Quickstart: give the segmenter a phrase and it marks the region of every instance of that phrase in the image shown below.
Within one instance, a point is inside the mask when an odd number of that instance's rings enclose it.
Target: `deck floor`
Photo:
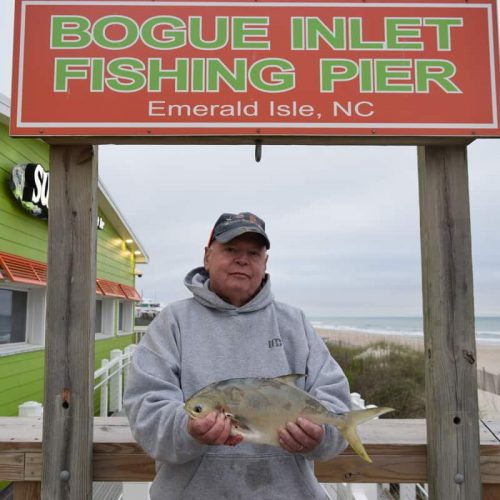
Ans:
[[[119,500],[122,494],[122,482],[93,482],[93,500]]]
[[[122,482],[93,482],[93,500],[120,500],[122,493]],[[115,412],[110,416],[114,417],[126,417],[125,412],[122,408],[122,410]]]
[[[93,482],[93,500],[120,500],[122,493],[122,482]],[[14,500],[12,484],[0,492],[0,500]]]

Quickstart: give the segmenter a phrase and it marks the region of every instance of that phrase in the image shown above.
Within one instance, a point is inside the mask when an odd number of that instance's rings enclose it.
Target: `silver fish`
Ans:
[[[248,442],[278,446],[278,429],[285,426],[289,422],[295,422],[298,417],[303,417],[317,424],[332,424],[339,430],[355,452],[366,461],[372,463],[357,433],[357,425],[393,410],[392,408],[383,407],[351,411],[344,414],[336,414],[327,409],[320,401],[294,385],[295,381],[304,376],[293,374],[274,378],[236,378],[213,383],[203,388],[185,402],[185,411],[193,418],[201,418],[213,411],[223,412],[232,422],[232,435],[240,435]]]

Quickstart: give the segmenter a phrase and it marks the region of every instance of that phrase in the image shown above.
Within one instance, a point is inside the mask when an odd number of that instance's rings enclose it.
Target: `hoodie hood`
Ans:
[[[186,276],[184,282],[185,286],[192,292],[195,300],[204,306],[222,311],[235,311],[243,313],[256,311],[267,306],[272,302],[274,298],[271,292],[270,276],[266,273],[263,285],[258,293],[247,303],[240,307],[235,306],[225,301],[211,290],[209,286],[210,282],[209,276],[204,267],[198,267],[189,272]]]

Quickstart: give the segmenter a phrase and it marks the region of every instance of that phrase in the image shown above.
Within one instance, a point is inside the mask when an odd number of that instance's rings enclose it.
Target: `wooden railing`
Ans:
[[[361,425],[359,433],[374,464],[369,464],[360,459],[350,448],[333,460],[316,464],[316,475],[322,483],[423,483],[427,482],[426,457],[427,453],[425,420],[405,420],[381,419]],[[42,418],[0,417],[0,481],[14,481],[14,500],[38,500],[42,470]],[[154,473],[154,463],[133,439],[126,417],[95,417],[94,422],[93,472],[94,481],[148,482],[152,480]],[[483,485],[483,500],[500,500],[500,419],[480,421],[481,480]]]

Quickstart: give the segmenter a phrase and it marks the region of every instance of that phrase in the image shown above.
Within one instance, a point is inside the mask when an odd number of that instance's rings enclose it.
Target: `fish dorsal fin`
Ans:
[[[290,375],[279,376],[281,377],[276,377],[275,380],[286,384],[295,386],[295,382],[301,378],[305,377],[307,375],[303,374],[288,374]]]

